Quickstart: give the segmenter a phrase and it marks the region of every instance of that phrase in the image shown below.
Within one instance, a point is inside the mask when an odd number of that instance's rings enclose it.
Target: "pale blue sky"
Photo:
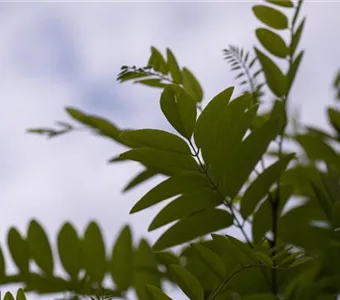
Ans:
[[[75,106],[89,112],[101,114],[124,127],[141,128],[154,127],[169,128],[159,109],[160,91],[128,83],[119,85],[115,80],[121,65],[143,65],[147,62],[151,44],[164,51],[167,46],[174,51],[181,65],[189,67],[199,78],[205,90],[205,104],[214,95],[226,87],[234,84],[233,77],[220,51],[231,43],[250,49],[255,42],[253,29],[260,25],[251,12],[251,6],[256,2],[230,2],[218,3],[113,3],[0,3],[0,97],[3,111],[0,121],[0,137],[3,145],[0,150],[0,193],[2,201],[2,209],[0,213],[0,239],[3,246],[8,227],[12,225],[24,230],[32,216],[40,221],[49,232],[54,241],[57,230],[65,220],[71,220],[81,231],[91,218],[99,222],[110,245],[122,224],[129,223],[134,227],[136,236],[146,235],[153,241],[160,232],[147,235],[148,224],[160,206],[130,217],[128,211],[139,197],[154,184],[155,180],[122,196],[121,190],[125,184],[140,168],[136,163],[108,166],[105,161],[123,150],[112,142],[83,133],[75,133],[49,141],[23,133],[27,127],[50,125],[56,120],[69,120],[63,110],[64,106]],[[303,121],[325,127],[327,123],[325,117],[326,106],[332,103],[331,81],[340,64],[339,20],[340,2],[321,1],[312,3],[307,1],[301,13],[308,16],[305,32],[301,44],[307,51],[291,96],[291,108],[300,106]]]

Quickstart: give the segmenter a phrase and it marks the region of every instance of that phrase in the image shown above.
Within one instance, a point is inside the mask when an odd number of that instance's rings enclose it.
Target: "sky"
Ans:
[[[24,133],[27,128],[52,125],[56,120],[71,121],[63,109],[67,106],[76,107],[90,113],[106,117],[122,128],[151,128],[170,129],[159,107],[160,90],[128,83],[120,84],[115,79],[122,65],[146,66],[152,45],[164,52],[167,46],[172,49],[181,65],[191,69],[202,84],[205,92],[204,105],[216,94],[235,82],[227,64],[223,59],[222,50],[230,44],[238,45],[250,50],[256,43],[254,28],[261,26],[250,10],[256,1],[194,2],[138,2],[0,2],[0,96],[2,107],[0,122],[0,136],[2,143],[0,150],[0,197],[2,204],[0,214],[0,244],[4,245],[9,227],[14,226],[25,234],[29,220],[34,218],[42,224],[49,234],[50,240],[55,245],[57,231],[65,221],[71,221],[80,233],[91,219],[98,222],[110,247],[123,224],[132,225],[135,240],[143,236],[153,242],[163,230],[147,233],[147,226],[162,204],[137,214],[129,215],[129,211],[135,202],[161,179],[153,180],[125,194],[121,192],[124,186],[141,168],[137,163],[106,164],[108,159],[122,152],[123,148],[111,141],[80,131],[50,140]],[[328,105],[335,105],[331,85],[334,74],[340,67],[339,19],[340,1],[306,1],[301,13],[308,16],[304,34],[300,46],[307,50],[291,94],[289,112],[293,113],[299,108],[302,122],[328,128],[325,112]],[[186,299],[177,295],[176,299]],[[11,264],[8,270],[14,271]]]

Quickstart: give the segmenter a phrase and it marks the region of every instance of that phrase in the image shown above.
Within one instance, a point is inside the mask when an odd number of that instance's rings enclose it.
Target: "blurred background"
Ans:
[[[222,50],[230,44],[242,46],[246,49],[251,49],[255,43],[254,29],[260,25],[250,10],[257,1],[227,1],[223,2],[62,2],[0,3],[0,96],[2,109],[0,120],[0,197],[1,201],[0,220],[0,243],[4,245],[9,227],[14,226],[25,233],[29,221],[33,218],[39,221],[48,232],[51,242],[55,242],[56,234],[62,223],[69,220],[81,233],[90,220],[97,221],[104,233],[107,244],[111,245],[122,225],[128,223],[133,227],[135,239],[145,235],[153,242],[161,232],[146,233],[149,223],[159,207],[153,208],[135,215],[128,215],[132,205],[155,183],[155,179],[123,195],[121,190],[140,168],[138,164],[130,163],[108,165],[107,160],[121,152],[122,148],[108,140],[90,135],[86,132],[75,132],[48,141],[43,137],[25,134],[25,130],[30,127],[50,126],[57,120],[70,121],[64,110],[65,106],[77,107],[88,113],[104,116],[123,128],[170,128],[159,108],[159,98],[161,90],[128,83],[120,84],[115,81],[122,65],[145,66],[149,57],[151,44],[164,53],[166,47],[172,48],[180,65],[187,66],[199,79],[205,91],[203,106],[216,94],[228,86],[235,84],[234,77],[222,55]],[[328,127],[325,115],[326,106],[334,101],[331,85],[334,76],[340,65],[339,17],[340,1],[310,1],[306,0],[301,15],[307,15],[307,22],[300,46],[307,50],[291,94],[289,111],[294,114],[299,109],[302,123],[316,124],[324,128]]]

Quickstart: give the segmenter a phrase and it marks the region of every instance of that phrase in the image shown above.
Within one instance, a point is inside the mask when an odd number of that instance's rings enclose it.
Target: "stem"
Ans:
[[[199,156],[199,152],[194,146],[190,140],[188,140],[189,143],[191,147],[194,152],[193,157],[194,155],[197,159],[199,164],[202,169],[202,171],[206,176],[213,189],[218,193],[222,200],[222,201],[230,211],[233,218],[236,223],[235,226],[240,229],[246,241],[251,248],[254,248],[254,246],[250,240],[248,236],[244,230],[243,226],[236,216],[234,209],[235,209],[231,203],[225,199],[225,197],[218,188],[218,187],[212,179],[208,173],[207,168],[203,165],[202,161]]]

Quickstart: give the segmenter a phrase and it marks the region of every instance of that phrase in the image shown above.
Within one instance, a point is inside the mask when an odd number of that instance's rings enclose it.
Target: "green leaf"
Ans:
[[[340,228],[340,201],[338,201],[334,203],[332,211],[332,224],[334,229]]]
[[[250,94],[245,94],[230,102],[228,106],[224,109],[223,116],[219,125],[217,136],[217,141],[215,147],[208,157],[205,158],[209,168],[209,170],[217,180],[223,182],[224,176],[233,159],[237,152],[248,129],[250,129],[252,123],[257,111],[258,107],[257,105],[250,108],[252,101]]]
[[[277,34],[272,31],[265,28],[258,28],[256,31],[256,35],[258,39],[262,45],[267,51],[276,56],[281,58],[285,58],[288,54],[288,50],[285,41]]]
[[[147,299],[154,300],[172,300],[172,298],[171,298],[164,293],[163,291],[156,287],[147,284],[145,288],[146,288],[146,292],[149,298]]]
[[[258,260],[264,264],[264,265],[271,266],[273,265],[273,262],[271,258],[266,254],[262,252],[255,251],[254,253]]]
[[[46,273],[46,275],[52,276],[54,266],[54,262],[51,247],[46,234],[44,230],[38,222],[34,220],[32,220],[29,225],[27,236],[27,241],[30,251],[32,257],[40,268]]]
[[[154,87],[163,88],[167,86],[167,84],[162,82],[162,80],[157,78],[150,78],[152,79],[148,79],[138,80],[133,83],[137,83],[152,87]]]
[[[160,202],[176,195],[194,190],[201,187],[209,187],[209,183],[207,179],[202,173],[192,172],[171,177],[164,181],[159,184],[144,195],[134,206],[129,213],[134,213],[142,210]]]
[[[304,18],[301,22],[299,26],[295,32],[294,33],[292,39],[291,44],[289,48],[290,54],[292,56],[294,56],[295,53],[298,45],[301,38],[302,33],[303,31],[306,18]]]
[[[129,226],[125,226],[121,231],[115,243],[113,248],[111,261],[110,266],[111,275],[115,283],[119,290],[125,291],[132,285],[133,281],[133,248],[131,231]]]
[[[298,135],[294,138],[300,145],[306,153],[311,160],[320,160],[325,161],[329,164],[333,166],[338,170],[340,169],[340,159],[338,155],[333,148],[326,143],[320,139],[316,137],[308,135]]]
[[[304,54],[304,51],[301,51],[297,57],[295,59],[289,69],[287,75],[287,94],[290,92],[291,88],[296,76],[296,74],[298,70]]]
[[[288,27],[288,20],[287,18],[282,12],[270,7],[262,5],[256,5],[252,8],[256,17],[265,24],[272,28],[280,30],[289,28]]]
[[[290,161],[294,158],[294,154],[291,154],[279,160],[264,170],[250,185],[245,192],[242,198],[241,203],[241,212],[242,216],[246,219],[254,210],[262,198],[266,196],[272,185],[279,180],[281,175],[287,167]]]
[[[22,274],[27,274],[29,270],[29,263],[30,255],[28,245],[27,243],[16,229],[12,227],[8,232],[7,241],[10,253],[14,262]]]
[[[228,237],[216,234],[211,235],[215,244],[219,246],[222,249],[223,253],[226,253],[235,260],[239,262],[242,265],[244,265],[248,259],[242,250],[241,252],[239,248],[235,243],[233,243]]]
[[[328,120],[335,130],[337,131],[338,135],[340,135],[340,112],[337,110],[333,108],[328,108],[327,112],[328,114]]]
[[[184,293],[192,300],[204,300],[204,291],[201,285],[197,279],[191,273],[181,266],[177,265],[171,265],[170,269],[171,273],[170,273],[173,278],[173,279],[179,286]]]
[[[92,281],[99,283],[103,280],[107,269],[107,262],[106,257],[105,246],[102,235],[100,229],[96,223],[90,222],[85,231],[84,237],[82,243],[82,248],[84,255],[84,265],[86,270]]]
[[[167,75],[169,70],[168,66],[163,56],[160,52],[159,50],[154,47],[151,47],[151,53],[152,53],[148,63],[149,66],[152,66],[155,71],[158,71],[162,73],[163,75]]]
[[[196,190],[183,194],[171,202],[160,211],[153,220],[149,227],[149,231],[154,230],[171,222],[182,218],[202,210],[216,207],[217,206],[222,203],[221,196],[215,191],[210,188],[203,188]]]
[[[4,299],[5,300],[15,300],[13,296],[10,292],[6,292]]]
[[[187,68],[183,68],[182,72],[183,86],[187,91],[196,101],[197,102],[201,102],[203,98],[203,92],[202,88],[200,84],[193,74]]]
[[[83,266],[82,251],[81,241],[76,231],[73,226],[69,223],[65,223],[62,227],[58,235],[58,250],[61,262],[61,263],[66,271],[71,277],[72,279],[76,280],[80,271]]]
[[[246,138],[238,149],[232,160],[230,160],[230,167],[226,170],[221,187],[220,188],[223,194],[229,196],[232,200],[236,195],[248,178],[250,174],[264,154],[269,145],[276,137],[280,133],[282,126],[282,122],[279,117],[267,120],[263,125],[256,129],[250,134]]]
[[[149,74],[139,72],[131,71],[127,71],[129,72],[120,73],[118,76],[117,80],[121,82],[120,83],[130,80],[136,79],[138,78],[147,77],[148,75]]]
[[[255,295],[250,295],[243,298],[241,299],[244,300],[278,300],[278,299],[275,295],[271,294],[253,294]]]
[[[177,131],[179,133],[186,138],[190,139],[194,131],[196,120],[196,115],[197,111],[196,107],[196,103],[192,96],[185,91],[184,89],[172,84],[169,84],[162,93],[160,101],[161,110],[169,122]]]
[[[146,292],[145,285],[148,284],[158,287],[160,287],[160,280],[161,278],[160,273],[158,270],[157,262],[151,249],[149,245],[146,240],[142,239],[135,253],[134,264],[134,277],[133,279],[135,290],[137,294],[137,299],[142,300],[151,300]]]
[[[268,2],[272,4],[280,6],[285,7],[291,8],[294,7],[293,2],[289,0],[265,0]]]
[[[172,264],[180,264],[180,260],[177,256],[170,252],[163,251],[161,252],[154,252],[155,256],[155,257],[160,264],[168,266]]]
[[[224,109],[228,104],[234,90],[234,87],[229,87],[221,92],[211,100],[203,111],[200,115],[197,121],[194,136],[195,142],[198,148],[202,149],[203,157],[207,153],[214,151],[216,145],[217,135],[218,130],[220,122]]]
[[[146,169],[144,170],[138,174],[124,187],[123,192],[125,192],[133,188],[143,182],[151,178],[157,174],[158,173],[154,171],[149,169]]]
[[[208,248],[203,246],[199,244],[193,244],[192,246],[195,251],[196,254],[202,263],[206,266],[208,270],[210,270],[219,278],[223,279],[224,275],[225,275],[226,271],[224,263],[218,255],[213,251]]]
[[[181,84],[182,82],[182,74],[180,68],[174,55],[170,49],[168,48],[166,49],[167,55],[167,60],[170,71],[171,76],[174,82],[178,84]]]
[[[18,290],[16,296],[16,300],[27,300],[26,296],[25,295],[25,294],[21,288],[19,289]]]
[[[273,93],[279,98],[284,96],[286,91],[286,78],[285,76],[277,65],[267,56],[262,52],[255,47],[255,51],[258,58],[262,67],[266,80],[268,86]]]
[[[290,268],[296,267],[309,261],[313,260],[313,258],[311,257],[303,257],[303,258],[296,260],[292,265],[291,263]]]
[[[97,116],[91,115],[86,114],[75,108],[70,107],[66,107],[66,111],[72,118],[85,125],[96,130],[98,134],[107,137],[116,141],[124,145],[129,146],[121,140],[120,135],[121,132],[114,124],[107,120],[103,118]]]
[[[160,130],[152,129],[143,129],[141,130],[132,130],[126,131],[121,134],[121,138],[125,141],[132,145],[136,147],[148,147],[166,151],[178,153],[183,154],[191,154],[190,148],[186,142],[178,136],[168,132]]]
[[[196,238],[215,231],[226,228],[232,225],[233,221],[232,217],[227,211],[218,209],[211,209],[209,210],[201,211],[181,220],[168,229],[162,236],[158,239],[153,248],[156,250],[161,250],[187,242],[192,240]]]
[[[5,277],[5,273],[6,267],[4,258],[2,249],[1,248],[0,246],[0,278],[1,278]]]
[[[126,159],[136,161],[141,163],[149,168],[168,174],[176,174],[191,171],[199,172],[199,166],[191,155],[185,155],[156,149],[145,147],[130,150],[121,154],[119,158]]]

